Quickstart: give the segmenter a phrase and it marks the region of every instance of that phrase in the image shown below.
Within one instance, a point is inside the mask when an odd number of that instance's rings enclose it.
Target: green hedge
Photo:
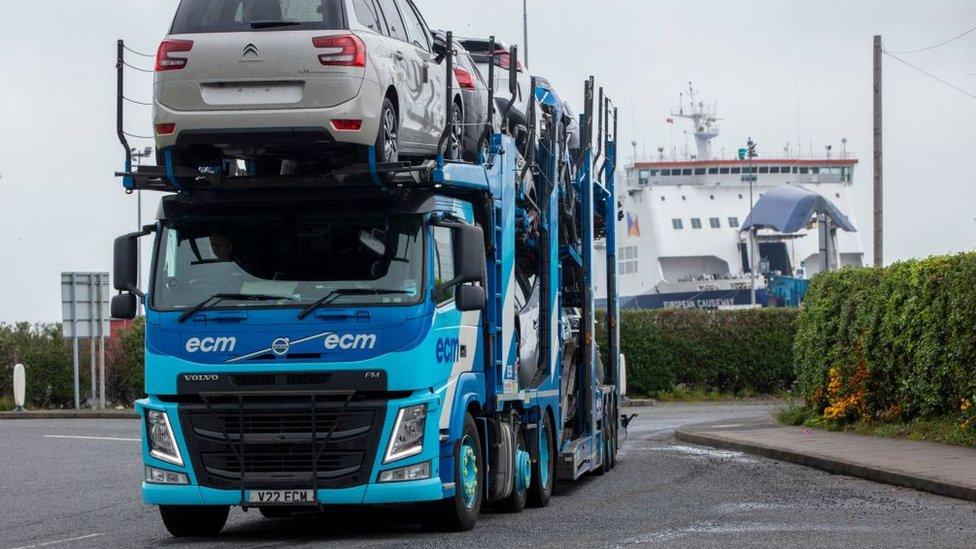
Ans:
[[[627,360],[628,392],[632,395],[650,395],[673,390],[678,387],[738,393],[746,391],[769,393],[790,388],[794,378],[792,356],[796,311],[791,309],[764,309],[758,310],[723,311],[675,310],[624,311],[621,316],[621,349]],[[606,349],[605,332],[601,328],[597,334],[602,351]]]
[[[31,407],[60,407],[73,406],[73,383],[72,352],[70,342],[62,338],[60,325],[55,324],[33,325],[26,323],[0,324],[0,397],[12,397],[12,386],[13,366],[18,363],[24,363],[27,382],[26,390],[27,405]],[[83,398],[87,398],[88,393],[83,390],[90,386],[87,349],[81,349],[81,365]]]
[[[818,413],[831,420],[873,420],[888,421],[933,417],[971,409],[976,391],[976,253],[901,262],[884,269],[850,269],[818,275],[813,281],[798,321],[795,355],[799,391]]]
[[[72,353],[71,342],[63,338],[60,324],[0,324],[0,399],[12,399],[12,387],[13,365],[23,362],[26,372],[26,404],[28,408],[67,408],[74,406]],[[130,328],[122,331],[118,338],[110,339],[106,349],[106,393],[109,403],[131,406],[132,401],[144,395],[143,370],[143,341],[144,323],[138,319]],[[90,357],[87,340],[81,340],[79,347],[80,385],[80,397],[83,404],[91,399]]]

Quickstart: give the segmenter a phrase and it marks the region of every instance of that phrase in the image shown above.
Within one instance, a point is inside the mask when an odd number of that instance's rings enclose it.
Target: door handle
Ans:
[[[398,61],[403,61],[404,57],[404,55],[402,51],[396,51],[394,55],[395,59]]]

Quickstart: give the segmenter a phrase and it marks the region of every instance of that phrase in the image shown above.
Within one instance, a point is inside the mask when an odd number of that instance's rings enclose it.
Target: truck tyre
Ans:
[[[424,513],[423,524],[427,529],[439,531],[467,531],[473,528],[479,518],[483,496],[485,470],[480,435],[473,417],[468,413],[465,418],[461,441],[455,445],[454,456],[455,469],[454,473],[455,489],[454,496],[434,503],[429,513]]]
[[[229,506],[174,506],[164,505],[159,507],[162,520],[168,531],[175,537],[208,537],[218,535],[223,528],[229,515]]]
[[[514,477],[513,481],[515,484],[510,495],[500,501],[497,505],[497,509],[502,512],[509,513],[517,513],[523,510],[527,502],[528,495],[531,479],[527,481],[519,479],[520,471],[519,456],[520,452],[527,453],[528,447],[526,443],[526,438],[524,428],[519,427],[516,437],[516,444],[513,468]]]
[[[547,507],[551,499],[555,475],[555,467],[557,452],[555,448],[555,440],[552,422],[549,414],[545,413],[541,427],[542,431],[539,443],[539,451],[532,468],[532,482],[528,495],[528,503],[534,507]]]

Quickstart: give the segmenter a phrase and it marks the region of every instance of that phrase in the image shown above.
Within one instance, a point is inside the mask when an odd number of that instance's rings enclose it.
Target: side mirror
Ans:
[[[483,286],[487,286],[486,259],[486,254],[483,229],[474,225],[458,224],[450,224],[451,228],[455,231],[455,259],[457,278],[455,282],[462,284],[469,283],[479,283]]]
[[[136,295],[132,293],[123,293],[113,297],[111,301],[111,317],[115,319],[126,320],[131,320],[136,317],[138,308],[138,299]]]
[[[113,276],[115,289],[122,292],[129,292],[140,295],[138,276],[138,239],[146,233],[132,233],[117,238],[114,243],[114,255]]]
[[[455,291],[455,305],[458,311],[483,311],[486,307],[486,292],[484,287],[468,285],[458,285]]]

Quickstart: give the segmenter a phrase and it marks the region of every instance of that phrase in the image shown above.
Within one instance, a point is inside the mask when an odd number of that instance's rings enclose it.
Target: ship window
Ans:
[[[739,223],[739,219],[736,217],[729,217],[728,219],[729,227],[732,228],[739,228],[740,224]]]
[[[702,227],[702,220],[699,218],[692,218],[691,220],[691,224],[693,229],[701,229]]]
[[[659,170],[650,170],[650,175],[651,177],[655,177],[659,175]]]
[[[809,172],[809,168],[805,167],[803,167],[799,169],[799,173],[802,174],[808,174]]]
[[[741,194],[739,194],[738,197],[740,200],[743,199],[743,195]]]
[[[731,168],[731,173],[734,174],[740,174],[742,171],[742,169],[738,167],[733,167],[735,168]]]
[[[722,167],[724,168],[720,168],[720,174],[729,174],[730,172],[730,168],[726,167]]]
[[[819,174],[820,172],[820,168],[818,167],[815,167],[811,168],[811,173],[815,174]]]
[[[687,176],[691,176],[692,174],[692,169],[684,169],[683,171],[682,169],[681,175]]]
[[[672,219],[673,228],[677,230],[682,230],[683,228],[683,220],[679,218],[676,218]]]
[[[661,200],[662,202],[666,201],[666,197],[665,196],[661,196]]]
[[[797,166],[792,168],[792,173],[795,174],[799,173]]]
[[[716,229],[722,228],[721,227],[721,223],[719,218],[715,217],[711,218],[710,219],[710,224],[711,228]]]
[[[769,168],[769,173],[774,174],[778,174],[780,173],[780,169],[778,166],[774,166]]]
[[[661,175],[664,176],[670,176],[671,174],[671,170],[669,169],[665,169],[661,170]]]
[[[706,169],[704,168],[696,168],[694,171],[694,175],[706,175]]]
[[[759,173],[762,174],[766,174],[770,173],[770,168],[765,166],[759,168]]]
[[[711,175],[717,175],[719,172],[719,168],[715,167],[708,169],[708,174]]]
[[[630,246],[620,248],[620,252],[618,264],[618,268],[619,274],[624,275],[636,274],[638,271],[638,247],[634,246]]]

